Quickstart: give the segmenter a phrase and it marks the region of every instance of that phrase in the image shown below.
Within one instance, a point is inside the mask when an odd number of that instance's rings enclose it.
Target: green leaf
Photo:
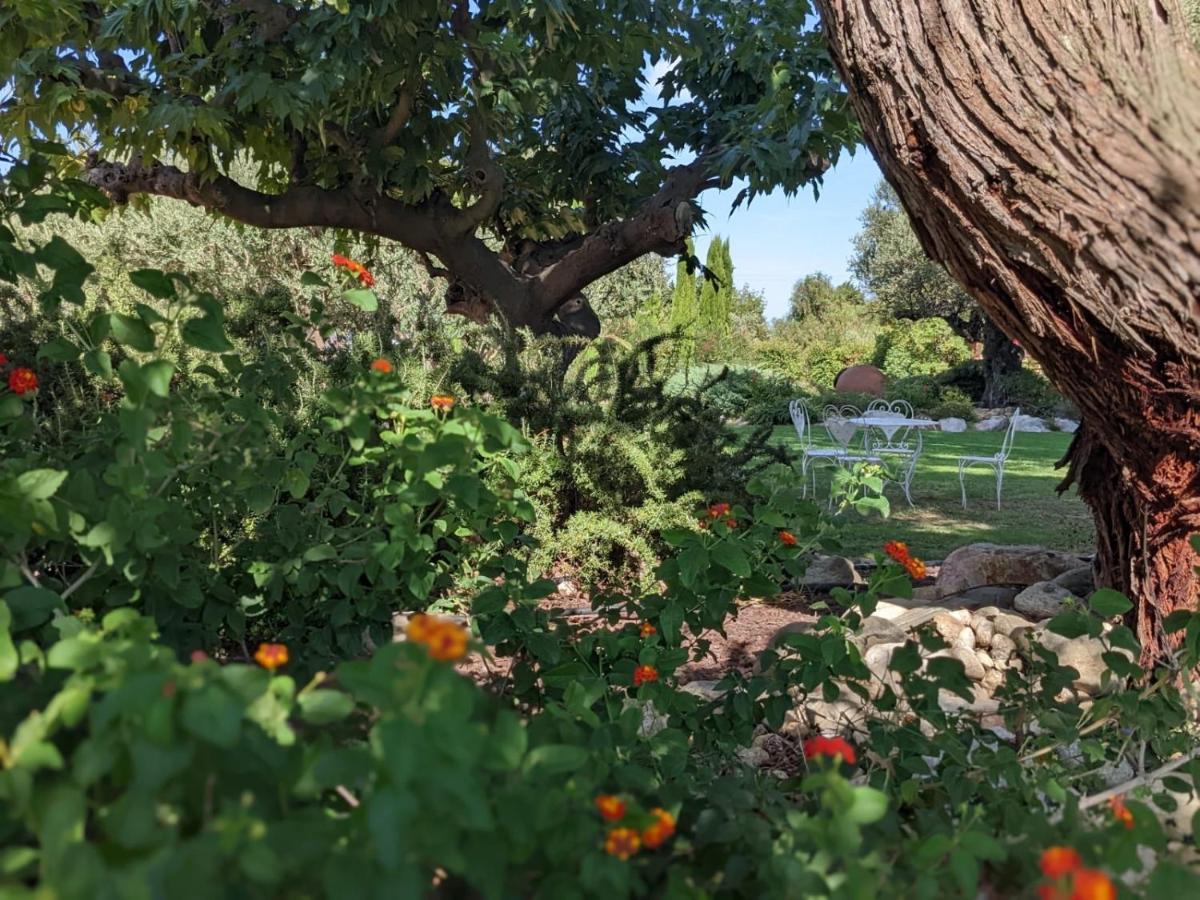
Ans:
[[[241,731],[242,707],[236,697],[214,684],[206,684],[198,690],[187,694],[181,708],[180,719],[184,728],[196,737],[220,747],[229,749],[236,744]]]
[[[142,366],[142,374],[146,385],[150,392],[160,397],[168,397],[170,384],[175,368],[173,364],[164,360],[155,360]]]
[[[732,573],[742,577],[749,577],[751,570],[750,562],[741,548],[731,541],[722,541],[712,548],[711,554],[714,561]]]
[[[36,627],[49,620],[55,610],[65,610],[65,604],[57,593],[41,587],[25,586],[8,592],[5,598],[8,608],[11,612],[11,626],[13,633]]]
[[[850,806],[846,812],[846,817],[853,823],[859,825],[866,825],[878,821],[886,814],[888,807],[888,798],[886,794],[876,789],[864,786],[854,788]]]
[[[22,473],[17,479],[17,490],[26,500],[47,500],[55,494],[69,474],[65,471],[52,469],[34,469]]]
[[[1053,633],[1069,638],[1075,638],[1088,633],[1088,625],[1087,616],[1077,610],[1068,610],[1051,619],[1046,627]]]
[[[1108,618],[1124,614],[1133,609],[1133,605],[1124,595],[1117,591],[1109,588],[1103,588],[1094,592],[1088,601],[1092,609],[1101,617]]]
[[[19,665],[19,657],[11,636],[10,627],[12,620],[12,615],[5,601],[0,601],[0,682],[8,681],[12,679]]]
[[[519,716],[506,710],[498,714],[493,733],[492,752],[485,759],[489,768],[502,771],[515,770],[520,766],[526,752],[528,740],[527,731]]]
[[[54,362],[69,362],[78,358],[81,352],[79,347],[64,338],[58,338],[41,345],[37,354],[37,359],[48,359]]]
[[[83,358],[83,364],[86,371],[101,378],[108,378],[112,376],[113,372],[111,357],[107,351],[96,349],[85,354]]]
[[[355,704],[352,698],[341,691],[329,690],[313,690],[299,695],[298,700],[302,719],[313,725],[324,725],[344,719],[354,710]]]
[[[359,308],[365,312],[375,312],[378,308],[378,301],[377,297],[373,291],[364,289],[345,290],[342,295],[343,299]]]
[[[290,467],[284,475],[282,486],[294,499],[299,499],[305,496],[310,486],[310,478],[303,470],[297,467]]]
[[[112,338],[120,344],[141,352],[150,352],[154,350],[156,343],[154,332],[139,318],[120,313],[110,316]]]
[[[588,762],[589,754],[585,747],[566,744],[551,744],[538,747],[529,753],[525,761],[524,769],[527,774],[536,773],[542,776],[569,773],[577,770]]]
[[[140,269],[129,273],[130,281],[136,286],[149,293],[153,296],[160,299],[172,299],[176,294],[176,289],[173,280],[165,273],[156,269]]]
[[[1173,633],[1181,631],[1187,627],[1194,617],[1200,616],[1200,613],[1185,609],[1180,609],[1169,614],[1163,621],[1163,628],[1166,633]]]

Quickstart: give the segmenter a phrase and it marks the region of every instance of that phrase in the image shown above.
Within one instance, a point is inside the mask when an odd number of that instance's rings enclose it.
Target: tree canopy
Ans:
[[[835,286],[829,276],[821,271],[803,277],[794,284],[789,300],[789,308],[787,319],[795,321],[820,317],[835,307],[850,306],[861,306],[866,301],[861,291],[851,283],[845,282]]]
[[[772,189],[794,192],[818,177],[857,134],[806,0],[769,0],[763,3],[539,2],[516,0],[304,3],[285,0],[32,0],[0,10],[0,77],[8,88],[0,112],[0,131],[26,154],[39,141],[61,141],[83,161],[83,175],[118,203],[144,193],[178,198],[245,223],[268,228],[329,226],[395,240],[428,257],[429,271],[449,278],[448,308],[479,319],[498,308],[511,324],[558,333],[595,333],[599,323],[579,293],[594,280],[647,253],[677,254],[701,214],[695,199],[705,189],[744,181],[739,201]],[[239,157],[254,165],[250,184],[229,177]]]

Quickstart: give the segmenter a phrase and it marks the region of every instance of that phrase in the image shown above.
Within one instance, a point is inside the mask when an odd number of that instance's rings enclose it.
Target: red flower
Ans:
[[[639,631],[642,638],[648,638],[657,633],[656,627],[651,622],[643,622],[640,627]]]
[[[727,528],[734,529],[737,527],[737,520],[731,517],[725,519],[724,522]]]
[[[626,805],[621,799],[613,795],[601,795],[595,798],[594,803],[600,814],[606,821],[615,822],[620,820],[625,816]]]
[[[644,683],[654,682],[658,680],[659,674],[656,668],[651,665],[640,665],[634,670],[633,677],[633,684],[638,687]]]
[[[885,553],[892,558],[903,565],[908,561],[909,557],[908,547],[904,542],[893,540],[884,544],[883,548]]]
[[[288,646],[280,643],[260,643],[254,657],[257,663],[272,672],[276,669],[287,664],[289,660]]]
[[[924,579],[926,575],[926,566],[922,560],[914,558],[910,558],[904,566],[912,579],[918,581]]]
[[[371,287],[375,284],[375,280],[371,273],[360,263],[342,255],[336,253],[331,255],[331,260],[334,265],[345,270],[358,279],[361,284],[367,287]]]
[[[605,843],[605,852],[622,860],[627,860],[638,851],[640,844],[640,838],[638,832],[632,828],[618,827],[610,830],[607,835]]]
[[[1134,828],[1134,818],[1132,813],[1126,806],[1123,800],[1123,796],[1115,796],[1109,800],[1109,805],[1115,819],[1129,829]]]
[[[790,532],[786,530],[781,530],[778,534],[779,539],[785,546],[795,546],[797,543],[797,538]]]
[[[391,373],[393,370],[393,365],[387,359],[381,358],[377,358],[371,363],[370,368],[375,371],[385,374]]]
[[[730,511],[730,504],[722,502],[711,505],[708,510],[709,517],[715,519],[725,515]]]
[[[1079,870],[1082,866],[1082,861],[1077,851],[1072,848],[1059,846],[1053,846],[1046,849],[1042,854],[1040,860],[1041,871],[1047,878],[1058,879]]]
[[[820,757],[829,757],[836,762],[840,760],[852,765],[856,764],[856,753],[852,745],[842,737],[831,738],[820,736],[809,738],[803,745],[804,756],[808,760]]]
[[[194,664],[198,664],[206,661],[211,657],[203,650],[198,649],[193,651],[190,656],[191,662]]]
[[[656,849],[668,840],[675,831],[675,819],[671,814],[660,808],[651,809],[651,815],[655,817],[655,822],[643,830],[641,834],[641,842],[647,849]]]
[[[1092,869],[1081,869],[1074,874],[1071,900],[1115,900],[1116,894],[1115,888],[1112,882],[1105,873]]]
[[[13,369],[9,376],[8,382],[10,390],[17,395],[23,395],[28,392],[38,390],[38,379],[35,373],[30,369],[22,367],[18,367]]]
[[[2,352],[0,352],[0,368],[6,367],[9,363],[9,358]]]

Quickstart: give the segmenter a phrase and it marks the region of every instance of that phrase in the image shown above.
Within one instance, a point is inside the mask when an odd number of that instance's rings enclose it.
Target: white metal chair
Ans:
[[[865,462],[883,464],[885,459],[868,449],[858,452],[849,449],[860,427],[852,421],[863,414],[853,406],[839,406],[830,405],[823,410],[823,424],[830,439],[839,452],[831,458],[838,465],[851,465]],[[832,507],[833,496],[831,491],[830,502]],[[815,473],[814,475],[814,496],[815,494]]]
[[[839,457],[845,453],[844,449],[817,447],[813,444],[811,428],[811,416],[805,400],[797,399],[789,402],[789,413],[798,436],[802,455],[801,460],[803,496],[807,496],[810,469],[814,496],[816,496],[816,463],[823,461],[836,465]]]
[[[872,440],[873,429],[867,429],[863,447],[872,455],[899,458],[900,467],[895,481],[900,484],[908,503],[912,507],[911,486],[917,460],[923,447],[923,437],[921,431],[909,425],[901,425],[894,428],[885,425],[877,427],[884,437],[882,441]],[[906,400],[874,400],[867,407],[865,414],[869,418],[906,420],[913,418],[913,408]]]
[[[972,466],[978,465],[990,467],[994,470],[996,478],[996,508],[1001,509],[1001,496],[1005,463],[1011,451],[1017,422],[1021,412],[1018,407],[1011,416],[999,450],[994,456],[976,456],[968,455],[960,456],[958,460],[958,475],[962,496],[963,507],[967,509],[967,497],[965,487],[965,473]]]

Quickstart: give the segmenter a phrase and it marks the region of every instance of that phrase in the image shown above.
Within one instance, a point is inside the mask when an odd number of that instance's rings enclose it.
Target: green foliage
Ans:
[[[800,321],[809,318],[819,318],[832,314],[835,309],[847,307],[860,306],[866,301],[863,295],[855,286],[847,282],[834,286],[829,276],[820,271],[806,276],[795,283],[790,296],[787,318],[794,321]]]
[[[1028,368],[1024,368],[1004,377],[1001,387],[1010,405],[1020,407],[1024,413],[1041,416],[1066,416],[1077,415],[1077,411],[1050,383],[1045,377]]]
[[[891,378],[905,378],[916,375],[936,375],[970,359],[970,351],[965,341],[955,333],[942,318],[928,318],[911,322],[897,323],[884,330],[877,339],[873,364],[881,369]]]
[[[816,315],[777,323],[769,337],[758,346],[758,365],[816,391],[831,388],[838,373],[847,366],[871,361],[881,327],[872,310],[856,302],[832,304]]]
[[[701,278],[697,306],[698,330],[710,339],[720,340],[729,335],[734,294],[732,263],[728,242],[717,235],[710,241],[705,265],[708,272]]]
[[[706,403],[728,420],[757,426],[786,424],[790,421],[788,406],[790,401],[803,395],[803,391],[793,382],[775,374],[750,367],[738,366],[723,367],[711,365],[698,366],[673,376],[668,383],[668,389],[677,392],[686,390],[688,385],[704,385],[703,396]]]

